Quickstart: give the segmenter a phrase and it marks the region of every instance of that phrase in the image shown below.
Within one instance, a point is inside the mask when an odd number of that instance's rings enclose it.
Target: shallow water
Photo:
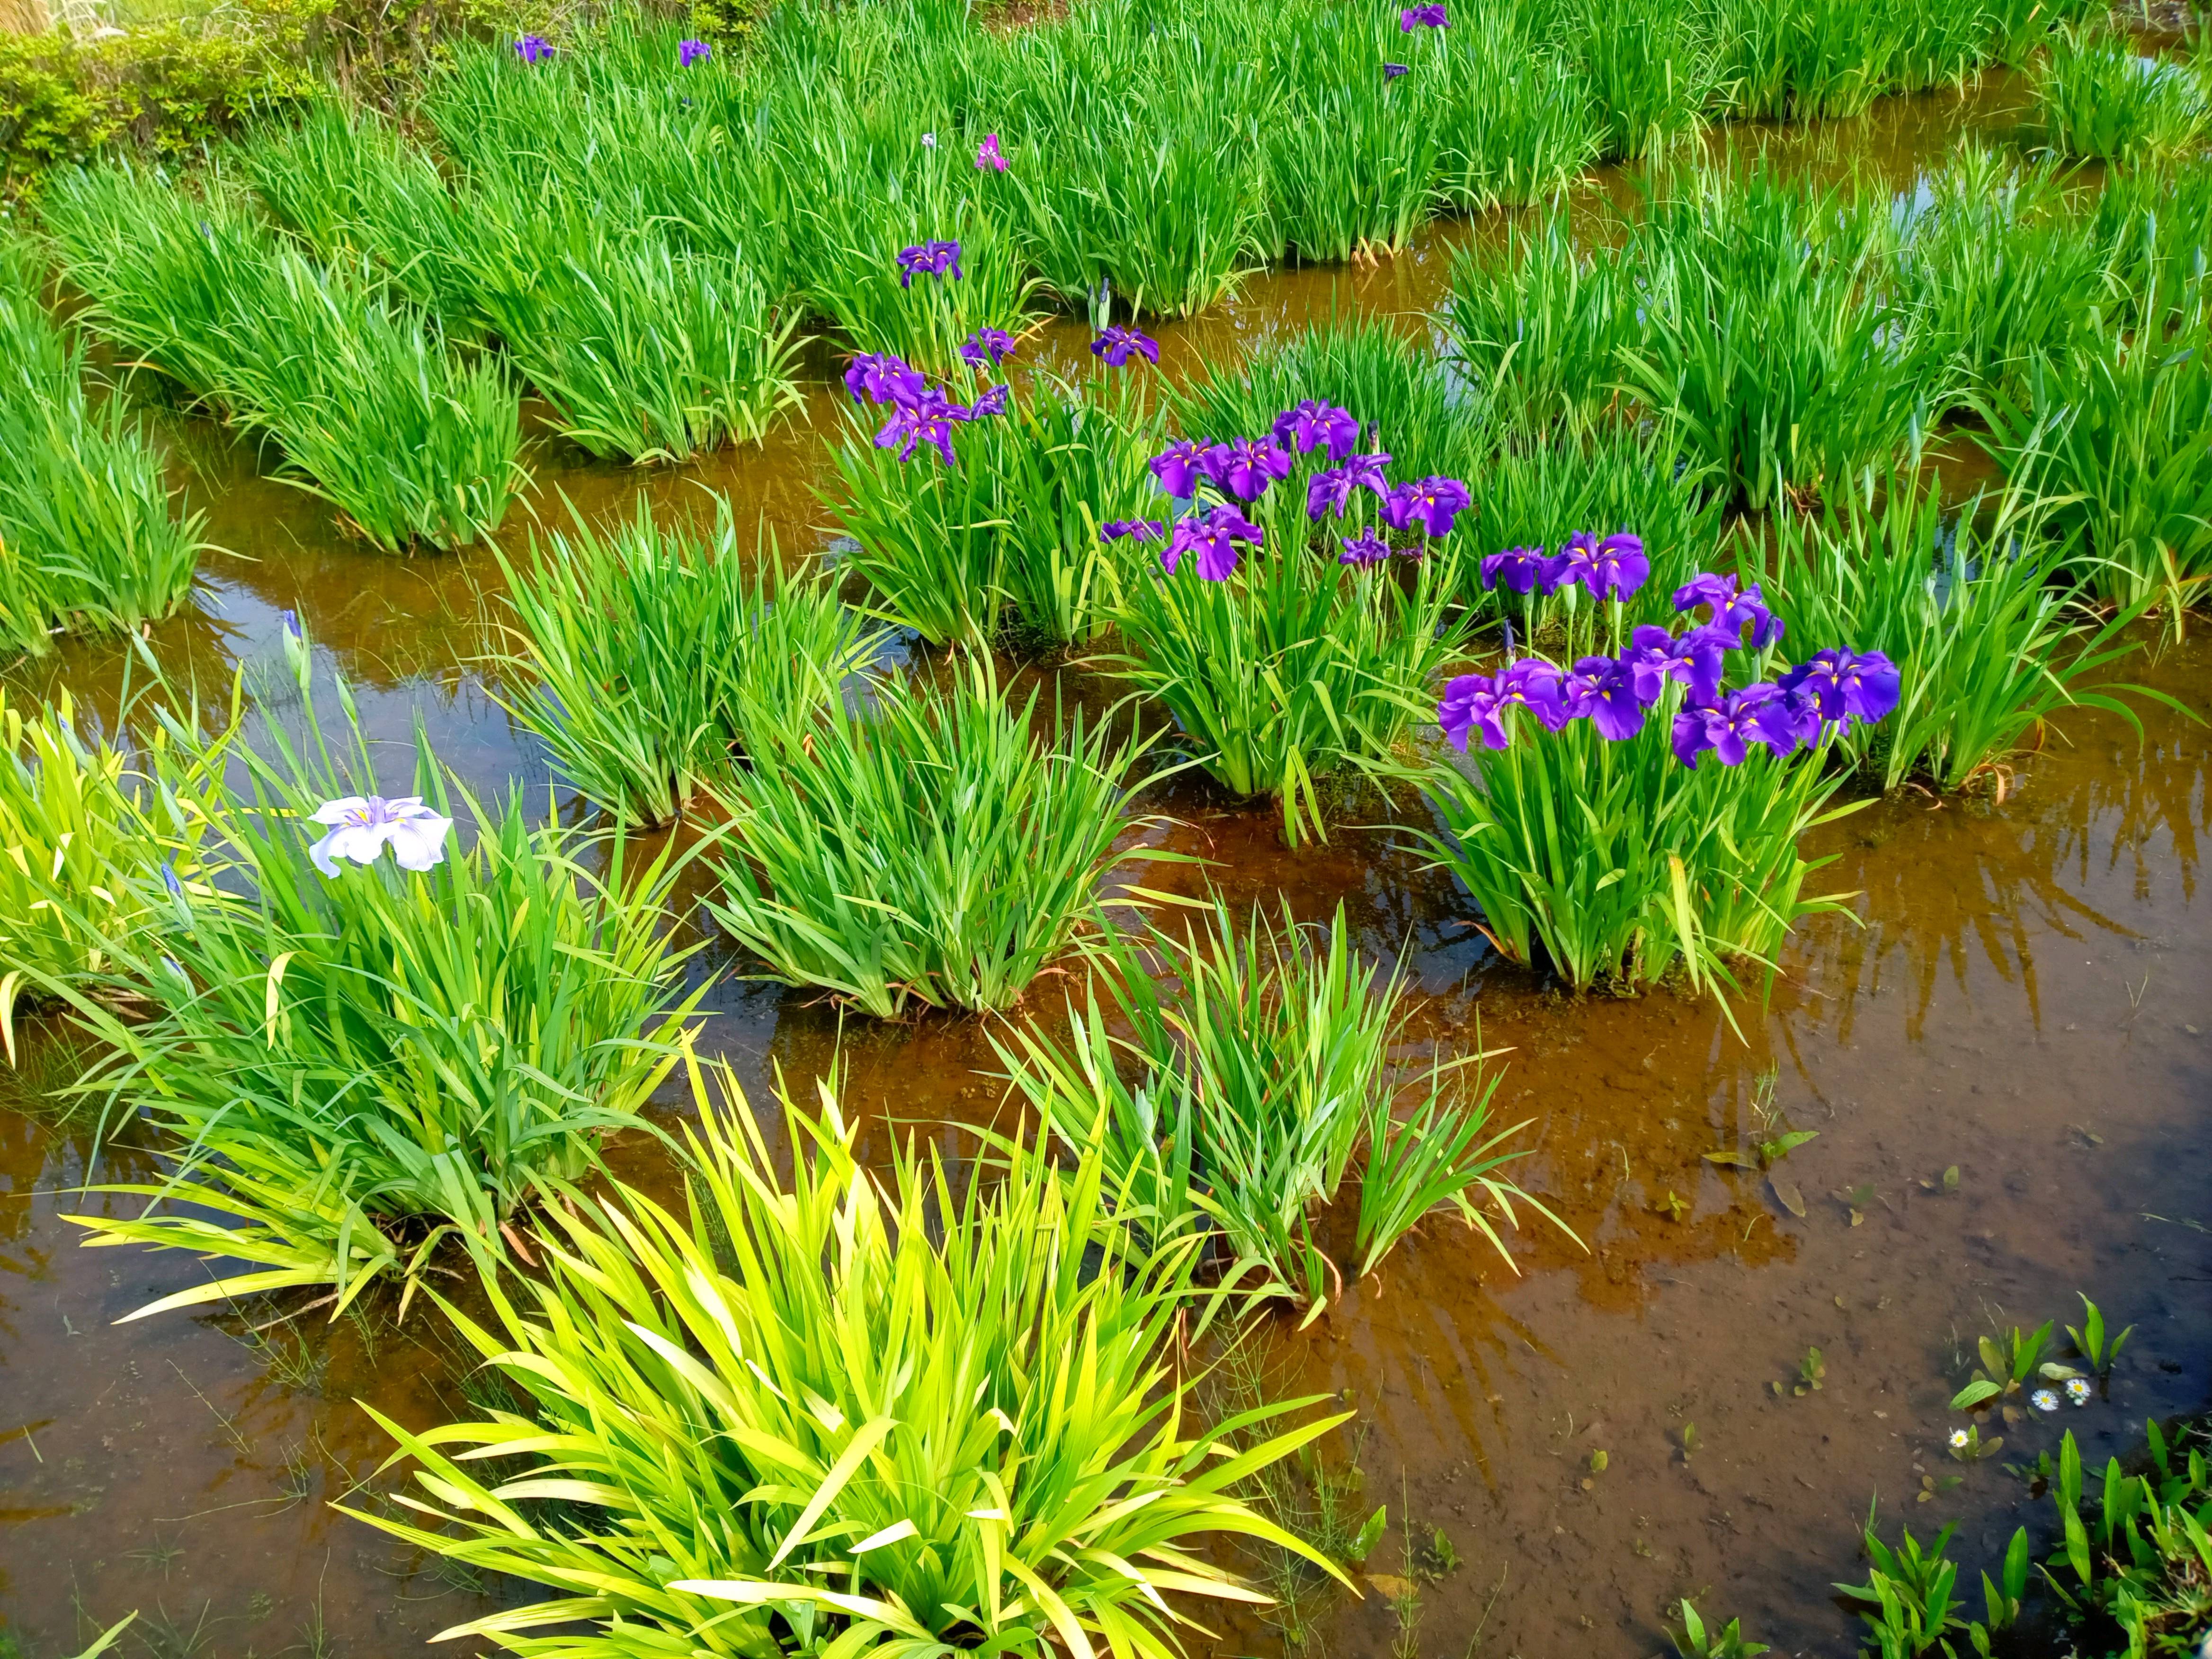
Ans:
[[[2092,1462],[2140,1437],[2142,1419],[2204,1405],[2212,1347],[2204,1286],[2212,1278],[2212,915],[2197,891],[2212,733],[2154,708],[2144,740],[2106,714],[2063,717],[2043,751],[2017,758],[2003,799],[1939,803],[1910,790],[1821,831],[1825,889],[1856,893],[1851,913],[1801,928],[1766,1002],[1739,1000],[1740,1040],[1711,1002],[1565,1000],[1492,958],[1463,897],[1384,837],[1345,830],[1328,846],[1285,851],[1267,816],[1232,810],[1187,781],[1152,804],[1178,821],[1153,833],[1212,862],[1150,875],[1325,920],[1340,901],[1366,951],[1406,962],[1420,994],[1416,1044],[1504,1049],[1498,1109],[1529,1124],[1521,1181],[1553,1204],[1581,1246],[1537,1220],[1512,1237],[1513,1269],[1458,1225],[1434,1224],[1306,1333],[1269,1326],[1256,1341],[1279,1388],[1346,1393],[1360,1412],[1361,1510],[1387,1502],[1395,1524],[1369,1571],[1404,1575],[1402,1521],[1442,1528],[1460,1562],[1424,1591],[1423,1654],[1646,1656],[1683,1594],[1789,1652],[1845,1654],[1856,1647],[1828,1583],[1856,1574],[1855,1532],[1873,1498],[1923,1531],[1958,1518],[1966,1579],[2035,1505],[2000,1462],[2056,1444],[2059,1424],[2005,1425],[2005,1459],[1954,1466],[1942,1448],[1976,1337],[1995,1327],[2078,1318],[2077,1289],[2136,1330],[2105,1399],[2065,1416]],[[415,1425],[463,1405],[460,1373],[422,1317],[252,1331],[241,1316],[110,1322],[205,1273],[185,1258],[77,1248],[66,1188],[82,1178],[88,1137],[0,1106],[0,1628],[32,1656],[59,1654],[135,1607],[155,1655],[393,1654],[518,1592],[448,1575],[327,1505],[380,1503],[385,1440],[356,1400]],[[404,747],[416,721],[474,787],[548,786],[544,761],[502,715],[480,667],[497,571],[489,556],[392,560],[343,540],[316,500],[254,476],[253,457],[203,422],[167,422],[179,469],[220,544],[200,606],[151,642],[162,662],[213,690],[238,662],[272,667],[282,610],[297,610],[325,660],[355,682],[373,732]],[[877,1127],[988,1118],[999,1096],[979,1021],[846,1022],[810,994],[738,982],[716,991],[708,1030],[762,1103],[775,1066],[799,1080],[842,1061],[848,1100]],[[536,522],[653,510],[711,514],[719,495],[793,552],[819,548],[820,437],[801,425],[698,467],[644,475],[540,450]],[[1374,269],[1278,272],[1200,319],[1159,330],[1170,372],[1340,308],[1416,318],[1437,301],[1457,246],[1498,228],[1446,223]],[[1811,135],[1751,131],[1812,167],[1870,167],[1903,196],[1965,124],[2000,129],[2017,118],[2017,88],[1999,79],[1960,99],[1897,100]],[[1700,1155],[1737,1142],[1767,1066],[1781,1115],[1820,1136],[1777,1167],[1803,1215],[1757,1176],[1717,1169]],[[63,685],[113,717],[122,653],[72,647],[25,685]],[[1317,1632],[1332,1652],[1381,1656],[1397,1632],[1382,1595],[1328,1611]],[[2130,671],[2206,713],[2212,650],[2194,640]],[[1280,1637],[1255,1623],[1194,1650],[1275,1653]],[[1049,327],[1034,360],[1072,365],[1085,337],[1073,324]],[[1810,1346],[1826,1357],[1822,1389],[1776,1397]],[[808,410],[823,431],[840,419],[823,386]],[[505,543],[526,550],[533,515],[519,510]],[[106,1175],[144,1164],[128,1149],[106,1153]]]

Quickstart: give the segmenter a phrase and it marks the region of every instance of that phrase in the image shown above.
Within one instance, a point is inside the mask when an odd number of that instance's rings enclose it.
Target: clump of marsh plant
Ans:
[[[271,725],[268,752],[241,747],[246,793],[208,805],[207,856],[225,866],[220,884],[112,866],[106,878],[128,893],[129,930],[81,904],[65,911],[71,927],[101,933],[101,973],[76,982],[46,973],[32,981],[110,1046],[79,1091],[105,1103],[108,1123],[142,1113],[175,1138],[166,1178],[96,1189],[145,1200],[143,1213],[78,1215],[93,1243],[199,1250],[252,1267],[156,1301],[144,1313],[288,1286],[326,1286],[339,1312],[380,1276],[418,1285],[439,1243],[456,1234],[492,1249],[550,1178],[580,1176],[605,1134],[635,1124],[637,1109],[678,1061],[690,1008],[674,983],[684,956],[660,939],[674,868],[668,854],[636,868],[619,837],[529,825],[518,799],[487,813],[419,746],[416,796],[391,800],[371,792],[375,768],[362,747],[341,761],[319,743],[303,753]],[[449,849],[454,811],[471,821],[473,843]],[[121,1018],[107,1002],[127,995],[153,1017]]]
[[[0,240],[0,647],[40,655],[51,648],[51,635],[64,629],[128,632],[173,614],[189,595],[203,544],[203,515],[178,515],[159,453],[119,396],[95,404],[86,395],[86,348],[81,337],[64,335],[40,301],[41,266],[26,244]]]
[[[2063,707],[2105,708],[2140,726],[2130,698],[2149,698],[2179,708],[2162,692],[2112,682],[2105,670],[2137,647],[2128,631],[2157,595],[2101,617],[2065,577],[2064,550],[2045,533],[2054,507],[2034,493],[2033,476],[1996,494],[1978,493],[1953,514],[1943,510],[1939,481],[1923,487],[1902,471],[1892,474],[1876,505],[1871,485],[1807,516],[1784,507],[1774,520],[1770,563],[1748,532],[1743,539],[1753,574],[1760,574],[1773,611],[1796,638],[1835,640],[1855,652],[1882,653],[1899,672],[1899,701],[1893,716],[1878,726],[1857,725],[1834,738],[1837,756],[1873,770],[1885,790],[1920,775],[1948,791],[1992,770],[2024,735]]]
[[[703,1070],[693,1071],[699,1123],[687,1131],[681,1212],[617,1182],[605,1198],[576,1196],[547,1218],[539,1277],[489,1284],[489,1319],[454,1318],[465,1337],[529,1404],[417,1435],[379,1417],[416,1471],[427,1524],[356,1511],[357,1519],[472,1568],[555,1586],[590,1585],[470,1624],[465,1632],[550,1656],[602,1654],[609,1640],[758,1654],[833,1644],[840,1653],[1115,1649],[1142,1659],[1172,1659],[1181,1600],[1250,1601],[1257,1594],[1200,1553],[1209,1536],[1250,1537],[1305,1555],[1311,1551],[1233,1493],[1239,1484],[1345,1420],[1311,1417],[1248,1445],[1234,1437],[1317,1402],[1266,1402],[1218,1429],[1197,1429],[1175,1337],[1194,1286],[1195,1239],[1147,1243],[1120,1218],[1105,1162],[1094,1153],[1058,1171],[1042,1146],[1010,1141],[965,1181],[907,1148],[881,1179],[860,1165],[850,1127],[825,1088],[815,1115],[786,1105],[789,1178],[725,1072],[717,1103]],[[526,1443],[531,1468],[500,1481],[477,1458]],[[557,1525],[535,1505],[565,1498]]]
[[[278,447],[285,477],[326,500],[364,537],[385,550],[465,545],[496,530],[520,483],[520,392],[497,362],[451,353],[442,331],[404,302],[394,303],[366,256],[348,255],[325,265],[277,236],[222,178],[210,178],[197,199],[158,173],[119,164],[57,179],[42,200],[42,217],[69,278],[90,297],[92,325],[189,392]]]
[[[1243,929],[1218,897],[1204,929],[1156,930],[1141,941],[1112,935],[1101,957],[1113,1012],[1134,1030],[1129,1040],[1114,1038],[1095,991],[1083,1011],[1070,1004],[1066,1043],[1021,1029],[1001,1051],[1018,1088],[1047,1123],[1073,1146],[1103,1152],[1133,1221],[1158,1237],[1218,1231],[1230,1260],[1222,1278],[1249,1297],[1288,1297],[1313,1318],[1341,1292],[1343,1271],[1313,1234],[1316,1212],[1335,1200],[1364,1147],[1351,1264],[1355,1278],[1370,1273],[1406,1235],[1432,1213],[1449,1211],[1505,1254],[1491,1212],[1513,1225],[1515,1200],[1547,1210],[1497,1171],[1522,1153],[1504,1149],[1519,1127],[1492,1128],[1488,1114],[1498,1077],[1480,1074],[1484,1054],[1432,1067],[1412,1081],[1412,1110],[1400,1115],[1401,1079],[1389,1060],[1404,1018],[1402,973],[1383,979],[1352,950],[1340,908],[1325,938],[1285,915],[1279,927],[1255,912]],[[1162,981],[1170,975],[1182,985],[1182,1000],[1169,1006]],[[1124,1077],[1123,1054],[1135,1065],[1135,1081]],[[1477,1068],[1470,1083],[1454,1075],[1467,1065]]]
[[[2060,155],[2124,163],[2172,160],[2197,146],[2212,123],[2212,107],[2198,70],[2189,64],[2140,55],[2128,34],[2107,25],[2093,23],[2059,28],[2033,76],[2033,92],[2051,149]]]
[[[1626,606],[1649,579],[1653,562],[1636,535],[1579,533],[1551,556],[1517,548],[1485,561],[1484,581],[1565,601],[1559,662],[1531,652],[1489,673],[1455,677],[1437,708],[1443,736],[1469,758],[1464,766],[1437,759],[1413,772],[1443,821],[1444,836],[1417,836],[1482,907],[1484,932],[1508,960],[1531,963],[1537,950],[1577,989],[1605,980],[1649,984],[1680,962],[1693,986],[1734,984],[1731,959],[1766,962],[1796,917],[1837,903],[1802,894],[1812,865],[1797,850],[1841,781],[1819,763],[1838,731],[1885,718],[1899,701],[1899,672],[1881,653],[1825,645],[1792,669],[1778,653],[1784,630],[1756,585],[1739,590],[1735,578],[1700,572],[1671,595],[1681,626],[1629,625]]]
[[[757,720],[806,724],[871,654],[874,643],[862,617],[842,605],[826,580],[784,574],[770,546],[760,550],[748,574],[726,507],[710,537],[686,526],[660,530],[643,505],[635,519],[605,533],[583,526],[552,537],[522,568],[499,555],[515,648],[498,659],[514,679],[504,702],[517,721],[544,743],[556,767],[594,803],[647,826],[684,813],[708,793],[730,794],[740,764],[757,744],[748,728]]]
[[[835,701],[812,725],[775,728],[738,788],[736,817],[708,912],[729,936],[785,983],[827,987],[878,1018],[896,1018],[911,1001],[934,1007],[1002,1010],[1071,946],[1076,923],[1093,905],[1101,878],[1119,861],[1170,857],[1153,848],[1115,853],[1133,797],[1148,780],[1135,772],[1149,743],[1053,708],[1054,741],[1041,741],[1032,728],[1039,693],[1010,704],[986,659],[954,670],[942,691],[905,679],[881,682],[860,708]]]

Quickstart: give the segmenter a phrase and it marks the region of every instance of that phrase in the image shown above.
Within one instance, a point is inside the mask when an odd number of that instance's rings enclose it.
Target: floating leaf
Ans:
[[[1756,1161],[1753,1156],[1738,1149],[1718,1149],[1703,1153],[1704,1159],[1717,1165],[1742,1168],[1754,1167]]]
[[[1368,1583],[1384,1596],[1394,1601],[1403,1601],[1415,1594],[1416,1589],[1413,1583],[1405,1577],[1384,1574],[1368,1574],[1365,1578]]]
[[[1999,1395],[2002,1391],[2001,1386],[1985,1378],[1978,1377],[1960,1389],[1950,1401],[1950,1409],[1956,1411],[1969,1410]]]
[[[1607,1453],[1602,1449],[1595,1449],[1590,1455],[1588,1466],[1592,1474],[1601,1474],[1607,1468],[1609,1460]]]
[[[1947,1193],[1955,1193],[1959,1188],[1960,1179],[1960,1167],[1955,1164],[1946,1168],[1942,1178],[1942,1189]]]
[[[1791,1130],[1760,1144],[1759,1151],[1762,1160],[1770,1164],[1786,1156],[1796,1148],[1818,1137],[1819,1132]]]
[[[2085,1373],[2058,1362],[2045,1362],[2038,1367],[2039,1374],[2046,1380],[2061,1382],[2084,1376]]]
[[[1802,1219],[1807,1214],[1807,1207],[1801,1192],[1796,1184],[1777,1176],[1770,1176],[1770,1186],[1775,1197],[1787,1211],[1796,1217]]]
[[[1663,1198],[1652,1206],[1654,1212],[1666,1216],[1678,1224],[1691,1207],[1688,1201],[1669,1188]]]

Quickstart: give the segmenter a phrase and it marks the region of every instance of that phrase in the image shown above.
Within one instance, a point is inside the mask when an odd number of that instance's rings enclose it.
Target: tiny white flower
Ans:
[[[2078,1407],[2087,1405],[2092,1390],[2088,1382],[2085,1378],[2075,1377],[2068,1379],[2064,1384],[2065,1394],[2071,1403]]]
[[[937,144],[937,137],[933,131],[926,131],[921,137],[921,143],[926,147],[934,149]]]
[[[371,796],[343,798],[325,803],[313,815],[312,821],[328,827],[330,831],[309,848],[310,856],[318,869],[327,878],[337,875],[336,860],[343,859],[365,866],[374,864],[386,844],[392,846],[396,862],[404,869],[422,872],[439,865],[445,857],[444,840],[453,821],[424,807],[420,798],[386,799]]]
[[[2031,1404],[2039,1411],[2045,1413],[2055,1412],[2058,1407],[2059,1402],[2057,1395],[2048,1388],[2036,1389],[2031,1396]]]
[[[1969,1445],[1971,1439],[1970,1432],[1963,1428],[1951,1431],[1948,1444],[1954,1449],[1963,1449]]]

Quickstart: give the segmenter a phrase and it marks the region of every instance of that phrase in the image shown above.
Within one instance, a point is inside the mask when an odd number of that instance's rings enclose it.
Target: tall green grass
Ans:
[[[2203,319],[2166,339],[2100,319],[2087,342],[2067,354],[2037,357],[2017,399],[1997,395],[1980,404],[1989,428],[1979,439],[2010,474],[2032,476],[2060,500],[2051,521],[2086,590],[2102,603],[2127,610],[2154,605],[2178,636],[2188,607],[2203,603],[2212,573],[2212,343]]]
[[[550,1587],[549,1597],[480,1618],[459,1632],[515,1651],[584,1659],[616,1651],[738,1654],[1070,1650],[1175,1659],[1186,1602],[1264,1601],[1209,1558],[1211,1537],[1259,1540],[1337,1570],[1231,1494],[1239,1483],[1345,1419],[1312,1417],[1246,1448],[1235,1437],[1316,1402],[1272,1404],[1200,1431],[1176,1336],[1194,1285],[1195,1239],[1146,1246],[1116,1213],[1115,1189],[1096,1155],[1061,1175],[1042,1148],[1008,1141],[991,1168],[957,1182],[939,1158],[902,1151],[887,1179],[872,1179],[827,1089],[817,1116],[786,1107],[789,1179],[725,1073],[721,1103],[696,1075],[701,1126],[690,1134],[681,1212],[618,1183],[606,1198],[578,1196],[547,1232],[543,1278],[491,1288],[485,1324],[453,1310],[460,1330],[521,1397],[520,1407],[417,1433],[378,1419],[415,1466],[422,1522],[364,1512],[358,1518],[465,1566]],[[557,1520],[535,1500],[565,1499]]]
[[[1644,407],[1668,418],[1686,450],[1713,468],[1723,493],[1757,509],[1785,491],[1811,492],[1887,459],[1920,432],[1944,403],[1944,386],[1913,315],[1889,295],[1890,229],[1861,192],[1788,181],[1764,161],[1747,169],[1702,171],[1654,200],[1626,257],[1638,268],[1641,337],[1617,349],[1621,382]]]
[[[1509,0],[1475,0],[1455,9],[1450,28],[1409,48],[1414,75],[1436,74],[1443,82],[1438,120],[1442,149],[1440,187],[1445,201],[1467,212],[1534,204],[1556,193],[1582,174],[1606,147],[1606,126],[1586,81],[1568,54],[1533,38]]]
[[[131,939],[156,915],[152,875],[165,861],[181,879],[201,879],[209,797],[226,757],[228,733],[182,749],[157,728],[143,750],[135,752],[103,738],[89,741],[78,731],[74,702],[65,692],[29,717],[0,696],[0,1023],[14,1060],[14,1035],[8,1013],[21,995],[48,1001],[99,978],[110,966],[109,939]]]
[[[219,178],[197,199],[157,173],[120,164],[56,179],[42,199],[42,216],[70,280],[91,298],[94,325],[126,351],[279,447],[284,477],[330,501],[359,533],[384,549],[462,546],[495,530],[520,480],[519,394],[496,363],[452,355],[441,331],[406,305],[391,303],[365,258],[321,264],[273,234]]]
[[[761,724],[805,726],[874,650],[860,617],[842,606],[827,580],[782,574],[771,547],[761,549],[748,575],[726,507],[710,538],[685,526],[662,531],[642,505],[635,518],[602,533],[580,523],[574,534],[556,533],[520,568],[498,554],[514,647],[499,659],[514,688],[502,698],[514,720],[544,744],[556,769],[595,804],[645,825],[665,823],[708,796],[732,797],[743,762],[762,746],[753,729]]]
[[[490,325],[514,366],[555,408],[557,430],[591,453],[641,463],[682,461],[732,441],[760,442],[781,412],[799,401],[794,377],[796,313],[779,313],[757,276],[735,258],[679,251],[658,230],[607,227],[582,204],[535,205],[481,190],[463,199],[459,210],[469,222],[465,283],[473,307]]]
[[[1498,1078],[1481,1076],[1480,1054],[1410,1079],[1413,1109],[1401,1118],[1395,1103],[1408,1081],[1391,1058],[1405,1042],[1403,967],[1386,978],[1352,950],[1342,908],[1326,930],[1300,927],[1286,912],[1279,927],[1257,910],[1242,927],[1218,896],[1203,926],[1110,939],[1102,955],[1110,1016],[1093,992],[1084,1011],[1069,1003],[1067,1042],[1020,1027],[1000,1049],[1018,1087],[1048,1129],[1079,1150],[1099,1152],[1132,1218],[1153,1236],[1171,1240],[1194,1227],[1221,1234],[1229,1260],[1221,1279],[1251,1300],[1287,1297],[1315,1318],[1340,1295],[1344,1269],[1316,1236],[1316,1212],[1335,1201],[1364,1150],[1348,1267],[1364,1277],[1426,1216],[1448,1210],[1506,1255],[1492,1212],[1513,1225],[1516,1199],[1549,1213],[1497,1170],[1522,1154],[1500,1150],[1521,1126],[1492,1130],[1488,1115]],[[1170,1006],[1163,977],[1179,982],[1182,998]],[[1455,1075],[1467,1063],[1479,1067],[1471,1083]],[[1109,1030],[1125,1023],[1133,1036],[1117,1039]]]
[[[896,1018],[909,1003],[985,1011],[1004,1009],[1073,945],[1074,926],[1096,902],[1099,881],[1117,862],[1167,858],[1159,848],[1115,852],[1133,797],[1148,780],[1135,775],[1148,743],[1052,708],[1054,740],[1036,736],[1037,690],[1018,705],[1005,698],[987,662],[961,669],[940,692],[898,679],[883,684],[866,708],[834,703],[811,728],[777,732],[746,775],[718,896],[707,907],[722,929],[783,982],[829,988],[876,1018]]]
[[[1419,712],[1429,678],[1449,660],[1457,647],[1457,628],[1447,624],[1458,578],[1454,555],[1446,543],[1404,578],[1392,566],[1346,570],[1336,561],[1334,544],[1316,551],[1289,532],[1291,513],[1269,530],[1266,548],[1247,553],[1234,574],[1222,581],[1206,581],[1188,556],[1172,574],[1154,557],[1156,544],[1131,555],[1118,619],[1124,651],[1115,670],[1173,714],[1185,748],[1229,793],[1244,799],[1269,797],[1282,815],[1285,839],[1328,838],[1322,779],[1359,761],[1382,761],[1401,746]],[[1302,489],[1295,506],[1295,530],[1304,529]]]
[[[1151,513],[1158,497],[1145,460],[1158,449],[1164,432],[1157,404],[1139,376],[1108,372],[1071,381],[1034,376],[1003,413],[958,425],[952,466],[925,448],[906,461],[871,441],[889,411],[875,404],[855,405],[834,459],[838,478],[823,494],[839,527],[854,544],[845,562],[867,580],[885,617],[917,630],[931,645],[1000,643],[1027,650],[1094,644],[1109,623],[1119,589],[1116,568],[1100,544],[1102,525]],[[964,370],[948,382],[949,395],[972,399],[981,383]]]
[[[1887,791],[1919,776],[1946,791],[1964,788],[1996,769],[2025,735],[2064,708],[2104,708],[2138,723],[2129,698],[2163,695],[2115,683],[2106,670],[2137,647],[2130,630],[2147,603],[2106,618],[2098,616],[2064,578],[2062,550],[2045,535],[2051,507],[2033,494],[2033,480],[1947,512],[1939,479],[1923,485],[1903,472],[1890,474],[1877,504],[1856,490],[1809,517],[1783,508],[1775,519],[1771,560],[1747,531],[1750,568],[1794,640],[1835,641],[1858,652],[1881,651],[1900,669],[1899,706],[1879,726],[1857,726],[1833,739],[1837,756],[1866,770]]]
[[[1331,6],[1289,8],[1267,44],[1270,73],[1285,86],[1284,109],[1267,127],[1265,193],[1269,212],[1268,243],[1311,264],[1400,250],[1434,210],[1438,179],[1443,82],[1431,66],[1392,79],[1382,65],[1413,51],[1390,15]]]
[[[47,651],[52,632],[67,628],[127,632],[173,614],[189,595],[201,551],[203,514],[178,515],[161,455],[119,395],[95,404],[87,396],[85,343],[58,330],[40,301],[42,266],[22,243],[0,241],[0,647],[35,655]]]
[[[2038,353],[2065,349],[2079,337],[2096,310],[2118,297],[2111,252],[2069,196],[2063,176],[2055,161],[2021,164],[1986,146],[1969,143],[1928,180],[1929,203],[1914,218],[1899,251],[1899,293],[1925,337],[1931,359],[1940,356],[1956,398],[2003,390],[2016,394],[2030,360]]]
[[[1674,0],[1571,0],[1560,9],[1563,21],[1576,40],[1577,65],[1590,90],[1602,133],[1601,159],[1613,161],[1638,161],[1665,156],[1695,139],[1703,128],[1708,107],[1720,96],[1725,71],[1719,32],[1710,8]]]
[[[1448,357],[1496,410],[1532,427],[1569,416],[1593,417],[1619,403],[1619,352],[1644,337],[1636,309],[1632,267],[1608,250],[1582,245],[1573,234],[1573,219],[1565,204],[1553,204],[1531,224],[1510,223],[1501,246],[1472,243],[1454,256],[1448,299],[1440,319]]]
[[[2199,147],[2212,123],[2212,106],[2197,69],[2184,62],[2140,56],[2129,35],[2105,24],[2062,27],[2033,75],[2033,94],[2051,146],[2058,155],[2124,163],[2176,158]]]
[[[326,1286],[340,1310],[380,1278],[419,1286],[441,1243],[458,1235],[489,1249],[551,1178],[582,1175],[604,1135],[636,1123],[638,1109],[678,1060],[691,1007],[675,983],[684,956],[661,939],[673,867],[667,853],[639,867],[619,838],[528,824],[519,798],[486,813],[421,749],[415,787],[438,810],[452,799],[476,835],[423,872],[383,860],[323,875],[309,860],[310,815],[323,799],[374,787],[365,750],[337,763],[318,740],[303,754],[270,726],[268,752],[240,746],[248,780],[239,796],[210,802],[206,859],[224,867],[220,884],[115,866],[106,877],[128,892],[127,908],[70,910],[71,925],[100,930],[105,964],[88,982],[38,976],[111,1050],[79,1087],[105,1103],[108,1125],[141,1113],[173,1138],[167,1177],[101,1189],[146,1200],[142,1213],[76,1216],[92,1243],[188,1249],[246,1265],[152,1303],[134,1316],[289,1286]],[[109,994],[155,1008],[150,1021],[110,1009]]]

